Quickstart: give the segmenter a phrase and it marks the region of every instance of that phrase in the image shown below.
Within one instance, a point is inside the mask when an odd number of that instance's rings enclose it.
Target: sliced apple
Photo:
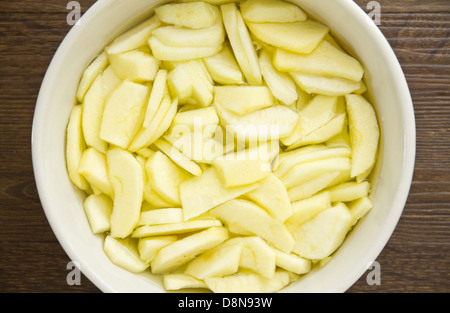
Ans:
[[[199,176],[202,174],[202,170],[200,166],[178,150],[171,144],[167,141],[163,139],[159,139],[153,144],[159,149],[170,158],[173,162],[186,171],[195,176]]]
[[[257,184],[230,188],[226,188],[215,168],[211,168],[203,172],[201,176],[190,179],[180,185],[180,196],[183,209],[184,219],[187,220],[200,215],[225,202],[247,193],[257,187]]]
[[[89,190],[89,185],[85,178],[78,172],[79,163],[82,156],[83,152],[86,148],[86,145],[83,137],[81,120],[82,122],[82,114],[83,110],[81,105],[77,105],[73,107],[69,117],[69,120],[67,128],[66,143],[66,164],[70,181],[78,188],[81,190]]]
[[[375,161],[380,134],[378,123],[375,111],[371,103],[366,100],[362,95],[347,95],[346,97],[347,109],[349,121],[349,131],[352,148],[352,167],[351,176],[356,177],[371,168]]]
[[[240,115],[244,115],[272,106],[274,103],[274,99],[269,88],[265,86],[235,86],[230,85],[226,86],[214,86],[214,102],[235,114]]]
[[[134,238],[141,238],[153,236],[170,235],[190,233],[197,231],[206,229],[212,227],[218,227],[223,225],[219,220],[208,219],[210,220],[194,220],[182,222],[165,224],[157,225],[145,225],[137,228],[133,231],[132,236]]]
[[[260,53],[259,60],[261,68],[261,72],[265,82],[270,89],[274,97],[284,104],[286,105],[290,105],[294,103],[298,100],[298,94],[295,82],[293,80],[287,73],[283,73],[274,68],[272,61],[272,56],[268,48],[263,48]]]
[[[115,148],[108,151],[107,156],[108,175],[112,185],[114,193],[114,202],[113,211],[111,217],[111,236],[118,238],[124,238],[131,234],[133,230],[138,223],[140,217],[144,188],[144,175],[142,166],[130,152],[119,148]]]
[[[160,61],[151,55],[143,49],[138,49],[130,51],[117,54],[113,54],[109,57],[112,68],[117,75],[123,80],[129,80],[139,82],[144,82],[153,81],[159,68]]]
[[[133,50],[145,46],[149,37],[151,36],[152,31],[161,25],[161,22],[157,15],[154,15],[148,19],[140,24],[134,27],[115,39],[105,50],[110,55]]]
[[[210,126],[214,126],[214,130],[219,123],[219,118],[214,107],[210,106],[205,108],[199,108],[191,110],[183,111],[178,112],[173,121],[168,134],[175,136],[179,136],[180,134],[188,132],[203,131]]]
[[[286,72],[299,72],[321,76],[332,77],[338,77],[357,82],[361,80],[365,71],[359,61],[348,54],[338,49],[324,39],[312,53],[306,55],[304,54],[294,53],[281,49],[276,49],[274,54],[273,61],[274,65],[279,71]]]
[[[225,242],[214,248],[205,252],[198,256],[188,264],[185,273],[199,279],[204,279],[208,277],[220,277],[233,274],[238,271],[242,248],[242,244],[237,243],[232,245],[225,241]]]
[[[293,202],[303,200],[308,198],[323,190],[329,186],[332,185],[335,180],[341,175],[342,175],[340,171],[333,171],[324,173],[301,184],[288,189],[288,193],[290,201]]]
[[[370,188],[370,183],[367,181],[357,182],[352,181],[339,184],[328,189],[330,196],[332,202],[347,202],[351,201],[368,196]]]
[[[78,171],[89,183],[91,187],[113,198],[113,189],[107,173],[106,156],[102,153],[93,148],[89,148],[84,151],[80,160]]]
[[[140,258],[143,262],[148,263],[152,260],[161,249],[168,245],[177,241],[178,237],[175,235],[169,235],[167,236],[162,236],[152,237],[140,238],[138,242],[138,249]]]
[[[269,213],[269,215],[278,220],[283,222],[292,214],[292,210],[291,203],[289,198],[288,193],[282,181],[278,177],[277,175],[271,172],[260,184],[257,188],[250,192],[245,195],[254,202],[259,205]]]
[[[241,12],[245,21],[249,22],[258,23],[276,22],[283,23],[305,21],[307,17],[306,13],[296,5],[287,2],[275,0],[249,0],[242,3],[241,7]]]
[[[343,96],[351,93],[361,88],[361,82],[356,82],[349,80],[341,78],[319,76],[319,75],[299,73],[300,72],[291,72],[290,74],[298,86],[305,91],[310,94],[318,94],[332,96]]]
[[[271,217],[265,210],[250,201],[238,199],[233,199],[211,210],[210,214],[222,220],[226,225],[231,224],[235,224],[266,240],[275,247],[285,252],[290,253],[293,247],[294,241],[291,235],[285,226],[280,222]]]
[[[314,21],[308,20],[303,22],[283,23],[247,23],[248,26],[252,34],[257,38],[266,44],[297,53],[304,54],[309,54],[320,44],[327,33],[329,29],[324,25]]]
[[[181,205],[181,202],[179,192],[179,188],[181,184],[193,176],[178,166],[165,155],[161,152],[158,151],[150,157],[145,164],[145,168],[152,188],[167,201],[176,205]]]
[[[336,251],[343,242],[350,228],[352,220],[352,216],[349,210],[345,204],[340,203],[319,213],[314,218],[303,224],[298,228],[294,234],[295,242],[294,252],[304,258],[321,260],[329,256]]]
[[[150,225],[155,225],[173,223],[178,223],[183,221],[183,212],[181,208],[166,208],[162,209],[153,209],[148,211],[142,212],[137,226]]]
[[[113,90],[106,101],[102,119],[100,134],[101,139],[124,149],[127,148],[130,142],[139,129],[144,117],[144,110],[147,99],[149,88],[143,85],[129,81],[122,81],[117,88]]]
[[[83,130],[83,134],[87,145],[93,147],[99,151],[99,152],[106,153],[107,149],[107,142],[106,142],[100,138],[100,133],[103,113],[105,106],[105,102],[109,94],[121,83],[121,79],[116,75],[109,65],[103,72],[99,74],[92,84],[84,97],[83,104],[82,126]]]
[[[226,84],[239,85],[244,84],[244,80],[243,75],[228,43],[223,45],[223,49],[218,53],[212,56],[206,57],[203,59],[209,73],[214,81],[220,84]]]
[[[351,225],[353,226],[364,216],[373,208],[373,204],[372,200],[368,197],[367,196],[362,198],[352,201],[348,203],[348,207],[352,216],[352,221]]]
[[[209,27],[215,24],[220,15],[220,13],[217,7],[204,2],[193,2],[191,3],[171,3],[159,6],[155,9],[155,13],[159,18],[162,21],[167,24],[173,24],[173,25],[197,29]]]
[[[170,274],[165,274],[163,278],[163,285],[166,290],[178,290],[182,289],[201,288],[207,288],[207,287],[203,280],[197,279],[189,275],[182,273],[174,273]]]
[[[140,273],[146,270],[149,266],[148,264],[142,261],[139,257],[139,253],[137,249],[137,245],[136,240],[128,237],[124,239],[115,238],[109,235],[105,237],[104,246],[104,252],[112,262],[116,265],[133,273]]]
[[[110,219],[113,207],[113,202],[109,197],[104,194],[97,195],[91,194],[84,200],[83,204],[83,208],[85,212],[91,229],[94,234],[98,234],[103,233],[110,230]]]
[[[312,263],[311,260],[300,257],[293,253],[286,253],[274,248],[276,256],[276,265],[281,268],[293,273],[298,274],[305,274],[311,271],[312,267]]]
[[[145,118],[143,123],[143,127],[148,127],[151,123],[157,112],[167,89],[167,70],[161,69],[157,71],[152,87],[146,111]]]
[[[228,239],[228,232],[226,228],[222,227],[211,227],[209,229],[187,236],[161,249],[151,262],[151,269],[153,274],[159,274],[169,272],[187,263],[202,253],[217,246]]]
[[[82,103],[85,95],[88,90],[98,75],[102,73],[105,68],[109,65],[108,55],[104,52],[103,52],[93,60],[83,73],[82,77],[79,83],[76,95],[78,102]]]
[[[222,13],[223,21],[231,46],[237,61],[248,83],[252,85],[262,85],[262,77],[257,54],[252,42],[250,35],[239,10],[238,9],[235,3],[228,3],[220,6]]]

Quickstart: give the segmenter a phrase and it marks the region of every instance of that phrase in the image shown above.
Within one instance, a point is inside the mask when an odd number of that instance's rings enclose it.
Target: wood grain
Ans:
[[[413,98],[417,129],[417,154],[414,178],[409,197],[402,216],[392,237],[378,258],[381,268],[381,284],[372,286],[367,283],[365,274],[349,289],[349,293],[426,292],[433,293],[450,291],[450,89],[450,2],[446,0],[421,1],[417,0],[381,0],[381,23],[380,28],[394,49],[404,70]],[[28,0],[1,0],[0,5],[0,278],[0,292],[38,292],[42,293],[65,292],[84,292],[95,293],[100,291],[83,275],[80,286],[69,286],[66,281],[68,258],[56,239],[45,217],[36,191],[31,160],[30,136],[35,103],[42,79],[56,49],[71,27],[66,22],[66,1],[50,0],[43,2]],[[93,4],[94,0],[80,0],[83,12]],[[363,10],[368,12],[366,0],[356,0]]]

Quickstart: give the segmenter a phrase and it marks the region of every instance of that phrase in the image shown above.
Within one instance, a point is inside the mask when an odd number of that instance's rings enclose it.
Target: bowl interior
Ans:
[[[112,264],[102,250],[103,237],[92,234],[82,207],[83,196],[74,189],[67,175],[65,163],[65,130],[78,83],[84,69],[113,38],[151,14],[154,7],[164,1],[118,0],[99,0],[84,15],[79,26],[74,26],[57,51],[46,73],[37,102],[33,124],[32,145],[33,165],[37,187],[43,208],[53,231],[71,260],[78,262],[81,270],[98,288],[105,292],[164,292],[159,278],[148,274],[132,274]],[[372,21],[352,0],[297,0],[296,2],[315,18],[329,26],[337,38],[357,55],[366,68],[366,81],[369,87],[370,96],[376,108],[382,131],[379,162],[375,171],[376,187],[372,195],[374,207],[370,213],[361,220],[329,263],[324,267],[313,271],[297,282],[286,288],[283,292],[344,292],[364,273],[370,263],[375,260],[389,239],[400,217],[410,188],[415,156],[415,125],[411,99],[403,73],[394,53],[381,33]]]

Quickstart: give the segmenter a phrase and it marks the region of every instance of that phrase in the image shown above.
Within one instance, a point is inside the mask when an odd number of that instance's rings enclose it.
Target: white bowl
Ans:
[[[82,207],[82,195],[74,189],[68,178],[65,163],[65,131],[69,114],[74,103],[76,89],[83,70],[108,42],[152,13],[154,7],[163,1],[121,0],[98,0],[81,18],[79,26],[74,26],[59,47],[49,67],[42,84],[35,110],[32,137],[32,158],[37,187],[43,208],[54,233],[71,260],[78,262],[82,272],[103,292],[164,292],[160,279],[149,274],[135,275],[112,264],[102,250],[103,237],[92,235]],[[366,77],[381,125],[382,137],[378,167],[375,173],[377,182],[373,195],[374,208],[354,229],[329,263],[319,270],[315,270],[282,291],[289,292],[345,292],[364,274],[368,265],[377,258],[392,234],[402,213],[410,189],[415,159],[415,120],[411,98],[404,75],[395,55],[385,38],[369,17],[352,0],[297,0],[296,2],[310,14],[330,27],[334,34],[357,55],[366,67]]]

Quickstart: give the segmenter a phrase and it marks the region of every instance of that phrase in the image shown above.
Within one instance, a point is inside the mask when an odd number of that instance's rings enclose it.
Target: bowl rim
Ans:
[[[416,152],[416,128],[412,97],[403,71],[399,61],[385,36],[365,12],[353,0],[335,0],[342,6],[364,27],[371,40],[376,42],[384,54],[383,58],[390,63],[389,71],[394,79],[395,89],[399,92],[401,115],[403,122],[402,127],[404,131],[404,159],[401,178],[396,195],[392,202],[390,218],[382,227],[379,233],[379,239],[371,248],[367,259],[375,260],[387,244],[393,233],[400,219],[407,201],[412,182],[415,164]],[[82,273],[97,287],[104,292],[115,292],[114,287],[108,285],[80,258],[71,243],[64,236],[52,211],[49,207],[49,194],[44,190],[45,180],[45,174],[40,169],[39,164],[41,160],[41,149],[38,144],[43,125],[42,121],[46,97],[46,90],[51,87],[51,82],[56,79],[55,71],[61,64],[63,57],[67,52],[73,42],[80,34],[83,28],[74,25],[66,35],[55,52],[44,76],[37,98],[32,124],[31,138],[32,164],[36,186],[41,204],[45,215],[58,241],[71,260],[79,260]],[[354,270],[352,275],[349,275],[342,280],[340,286],[335,286],[335,292],[345,292],[363,275],[367,268],[360,267]],[[94,18],[108,4],[108,0],[98,0],[81,17],[81,24]]]

